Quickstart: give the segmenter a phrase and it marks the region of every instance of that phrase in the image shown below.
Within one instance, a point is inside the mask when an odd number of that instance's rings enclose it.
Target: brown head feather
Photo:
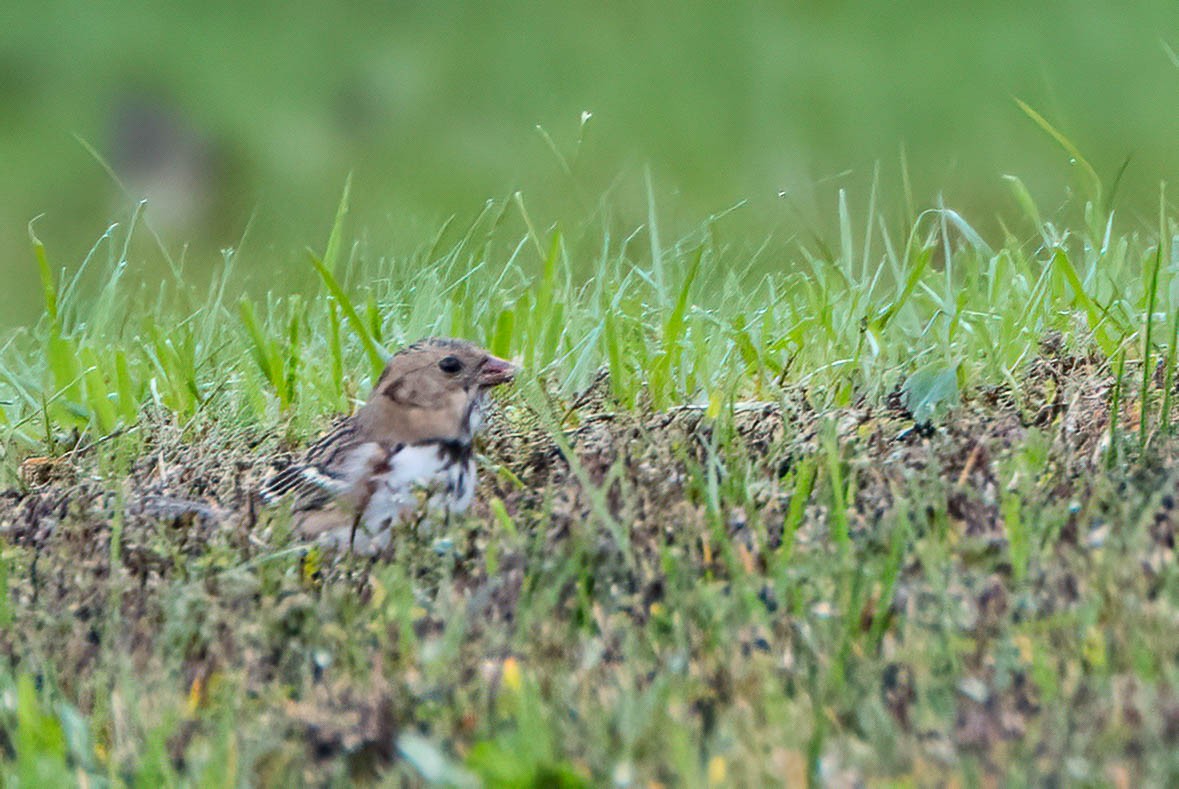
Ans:
[[[407,347],[391,357],[369,399],[356,415],[358,429],[369,440],[410,444],[428,440],[469,441],[471,437],[471,415],[481,395],[489,388],[512,380],[516,372],[515,367],[471,342],[446,338],[426,338]]]

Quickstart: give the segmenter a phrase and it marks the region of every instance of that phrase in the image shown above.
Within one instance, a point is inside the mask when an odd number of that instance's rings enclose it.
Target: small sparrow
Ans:
[[[373,555],[388,545],[396,524],[428,514],[446,515],[467,510],[474,496],[476,471],[471,439],[482,423],[487,391],[512,380],[518,368],[468,341],[431,337],[410,345],[391,357],[367,402],[355,414],[309,449],[303,462],[284,469],[265,482],[259,494],[265,503],[291,498],[296,532],[323,544]]]

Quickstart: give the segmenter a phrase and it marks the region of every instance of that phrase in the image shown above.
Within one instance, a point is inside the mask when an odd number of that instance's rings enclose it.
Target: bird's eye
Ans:
[[[461,361],[456,356],[447,356],[440,360],[438,364],[439,368],[444,372],[448,374],[454,374],[459,372],[463,366]]]

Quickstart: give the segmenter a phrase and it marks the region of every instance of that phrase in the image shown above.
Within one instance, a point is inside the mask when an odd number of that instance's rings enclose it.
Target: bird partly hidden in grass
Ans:
[[[308,450],[303,460],[276,473],[264,483],[260,492],[264,503],[291,500],[296,534],[324,545],[365,554],[377,554],[389,544],[398,526],[422,517],[442,517],[467,510],[474,497],[476,470],[472,441],[483,422],[489,389],[512,381],[518,371],[513,364],[492,355],[472,342],[446,338],[428,338],[408,346],[390,358],[371,395],[359,410]]]

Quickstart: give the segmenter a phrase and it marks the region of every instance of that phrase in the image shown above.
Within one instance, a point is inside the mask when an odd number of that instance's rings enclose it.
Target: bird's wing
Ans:
[[[279,471],[264,482],[259,491],[262,500],[270,505],[284,499],[292,500],[294,510],[309,510],[324,507],[333,500],[355,492],[358,484],[374,472],[391,455],[391,450],[376,442],[363,440],[353,420],[349,419],[308,449],[304,460]]]
[[[335,475],[328,469],[315,464],[301,463],[287,467],[265,481],[259,491],[262,500],[267,504],[273,504],[290,497],[296,510],[312,509],[324,506],[333,499],[349,490],[352,484],[347,478]]]

